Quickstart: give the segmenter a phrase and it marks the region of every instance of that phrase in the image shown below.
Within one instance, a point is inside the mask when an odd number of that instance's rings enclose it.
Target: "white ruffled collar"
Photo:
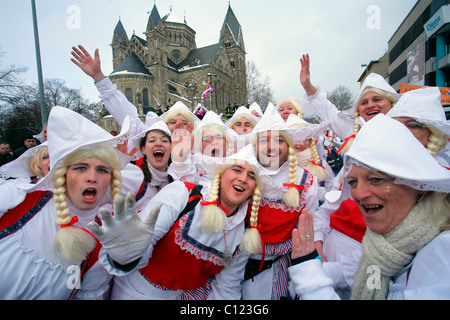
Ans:
[[[150,170],[151,176],[151,184],[157,186],[163,187],[169,183],[168,177],[169,175],[167,168],[166,171],[160,171],[152,167],[148,161],[147,161],[149,172]]]

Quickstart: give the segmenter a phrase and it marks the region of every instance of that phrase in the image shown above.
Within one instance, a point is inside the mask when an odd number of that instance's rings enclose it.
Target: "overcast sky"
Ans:
[[[248,60],[253,60],[262,74],[269,77],[274,94],[274,102],[286,96],[304,96],[304,89],[299,85],[300,56],[304,53],[310,53],[313,84],[318,85],[330,92],[340,85],[348,86],[356,95],[359,87],[357,80],[365,69],[360,66],[381,57],[387,50],[389,40],[417,1],[414,0],[231,0],[231,6],[242,27]],[[154,0],[36,0],[43,73],[44,78],[56,78],[65,80],[68,87],[81,88],[83,95],[92,102],[100,101],[95,87],[90,78],[83,74],[69,59],[72,45],[83,44],[90,52],[99,47],[104,74],[112,73],[112,51],[110,46],[114,29],[120,17],[129,38],[134,33],[143,38],[149,16],[148,12],[153,8]],[[0,51],[4,53],[0,58],[0,69],[13,64],[28,67],[28,71],[22,77],[31,83],[38,83],[37,76],[31,5],[31,0],[0,0]],[[217,43],[228,6],[229,0],[156,0],[156,4],[161,17],[169,13],[171,5],[178,18],[186,17],[188,25],[196,31],[196,42],[198,48]]]

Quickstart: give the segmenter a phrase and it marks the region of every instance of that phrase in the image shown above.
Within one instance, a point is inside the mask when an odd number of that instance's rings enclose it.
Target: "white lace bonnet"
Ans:
[[[240,106],[236,111],[230,119],[225,122],[225,126],[231,127],[231,124],[235,124],[240,118],[245,117],[246,117],[248,121],[252,124],[253,128],[256,125],[260,118],[252,114],[250,110],[246,107],[244,106]]]
[[[383,172],[395,178],[395,183],[408,186],[415,189],[423,191],[434,191],[450,193],[450,171],[440,165],[435,159],[403,124],[383,114],[379,114],[374,118],[366,123],[359,132],[353,144],[344,159],[345,170],[343,175],[347,176],[353,165],[362,166],[378,171]]]
[[[310,125],[304,128],[299,129],[295,128],[290,128],[287,122],[285,122],[274,105],[271,103],[269,103],[262,117],[258,122],[251,133],[249,135],[253,137],[260,133],[268,131],[284,131],[292,137],[294,143],[300,143],[303,141],[309,139],[313,135],[317,134],[317,130],[318,131],[322,130],[322,126],[318,127],[319,126]]]
[[[127,147],[129,153],[134,147],[139,147],[138,149],[132,157],[132,160],[138,160],[144,156],[141,151],[140,144],[141,139],[145,137],[147,133],[154,130],[158,130],[164,132],[167,136],[171,137],[171,133],[167,125],[156,113],[152,112],[148,112],[146,115],[145,128],[144,130],[136,134],[128,140]]]
[[[48,148],[50,160],[50,172],[27,192],[38,190],[49,190],[53,188],[53,177],[56,170],[62,162],[64,158],[73,152],[79,149],[101,147],[115,147],[117,144],[129,139],[130,128],[132,124],[128,115],[125,119],[121,131],[117,136],[112,136],[111,134],[78,113],[66,108],[56,106],[51,109],[48,122]]]
[[[426,87],[420,89],[409,91],[403,94],[396,104],[386,115],[392,118],[401,117],[409,117],[427,126],[436,136],[441,137],[445,136],[450,137],[450,122],[446,118],[444,110],[441,103],[441,93],[438,87]]]
[[[161,115],[160,118],[162,120],[166,123],[168,123],[170,119],[171,119],[181,112],[183,112],[188,115],[192,119],[185,119],[193,123],[193,129],[197,128],[197,127],[200,123],[201,122],[199,118],[192,112],[190,110],[185,104],[180,101],[178,101],[172,106],[171,106],[169,110]]]

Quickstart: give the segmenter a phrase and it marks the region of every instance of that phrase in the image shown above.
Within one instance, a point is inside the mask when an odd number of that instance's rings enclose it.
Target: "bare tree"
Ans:
[[[5,68],[1,68],[1,62],[0,65],[0,103],[4,102],[8,102],[17,95],[17,89],[23,86],[23,80],[18,78],[19,75],[27,70],[27,68],[14,65],[11,65]],[[0,51],[0,59],[4,54],[4,52]]]
[[[19,74],[24,72],[28,69],[24,67],[20,67],[12,65],[4,69],[0,69],[0,102],[8,102],[16,96],[18,92],[18,88],[23,87],[23,81],[18,78]]]
[[[15,95],[8,98],[7,103],[1,108],[0,128],[2,137],[8,141],[14,147],[21,146],[23,134],[27,133],[38,134],[42,129],[42,123],[39,94],[37,85],[33,86],[20,86],[15,89]],[[66,87],[65,82],[59,79],[46,79],[44,86],[45,101],[48,115],[53,106],[60,106],[70,109],[79,113],[92,121],[96,121],[96,112],[99,105],[91,104],[82,96],[80,89],[73,89]]]
[[[352,107],[354,103],[355,98],[350,89],[349,88],[342,85],[339,85],[338,87],[329,94],[328,99],[340,110],[346,110]]]
[[[247,82],[248,100],[249,104],[256,102],[260,105],[263,110],[263,112],[270,101],[271,103],[273,96],[273,92],[270,85],[270,78],[267,76],[263,79],[256,65],[253,61],[249,60],[247,63]]]

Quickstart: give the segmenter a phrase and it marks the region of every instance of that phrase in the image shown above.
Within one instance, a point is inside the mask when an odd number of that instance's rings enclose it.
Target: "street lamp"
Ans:
[[[213,77],[216,78],[217,78],[217,75],[210,72],[208,72],[207,77],[209,78],[209,82],[212,87],[213,87],[213,91],[211,92],[210,99],[210,109],[213,110],[212,105],[213,104],[212,102],[213,100],[212,95],[214,95],[215,87],[215,83],[213,83]],[[215,101],[215,112],[218,113],[218,110],[217,101]]]
[[[35,0],[31,0],[32,11],[33,19],[34,32],[36,57],[38,77],[39,88],[40,98],[41,110],[42,124],[44,128],[47,121],[47,115],[45,102],[44,95],[44,91],[42,71],[41,62],[40,49],[38,31],[37,19],[36,10]]]

